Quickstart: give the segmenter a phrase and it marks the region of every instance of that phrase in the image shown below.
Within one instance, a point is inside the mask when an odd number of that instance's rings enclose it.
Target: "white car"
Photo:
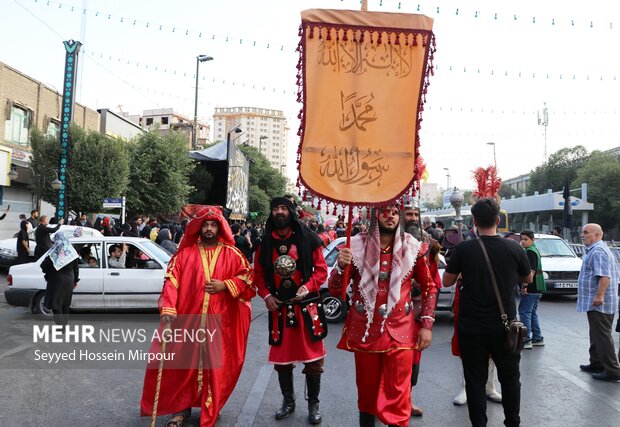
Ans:
[[[535,243],[542,257],[541,261],[545,282],[547,289],[546,294],[557,294],[576,295],[578,286],[578,276],[582,265],[582,261],[569,246],[567,242],[560,237],[546,234],[535,234]]]
[[[164,281],[164,276],[171,254],[149,239],[130,237],[114,237],[94,236],[90,237],[71,238],[70,241],[82,259],[91,258],[92,265],[80,263],[78,286],[74,290],[71,307],[78,309],[112,309],[119,308],[126,309],[149,308],[156,309],[158,300]],[[40,265],[45,255],[35,262],[12,266],[7,277],[8,286],[5,292],[6,302],[11,305],[27,307],[34,313],[46,313],[42,308],[45,296],[46,283]],[[108,264],[109,247],[127,243],[128,251],[126,266],[131,268],[111,268]]]
[[[4,268],[8,268],[15,264],[17,260],[17,253],[16,249],[17,245],[17,234],[12,238],[0,240],[0,267]],[[29,233],[29,256],[33,262],[34,260],[34,253],[36,245],[34,233],[36,229],[32,229]],[[96,229],[86,227],[82,227],[82,236],[87,237],[102,237],[103,235]],[[61,225],[60,229],[68,238],[73,238],[74,232],[78,226],[66,225]],[[49,228],[55,228],[57,225],[48,225]],[[53,240],[54,233],[50,236]]]

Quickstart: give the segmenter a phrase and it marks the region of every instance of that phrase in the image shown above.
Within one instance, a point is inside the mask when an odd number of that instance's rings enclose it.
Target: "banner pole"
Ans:
[[[349,279],[350,271],[351,264],[348,264],[345,268],[343,273],[343,277],[342,298],[343,302],[346,302],[347,292],[347,288],[349,283]],[[353,205],[349,205],[348,214],[348,223],[346,237],[346,247],[350,249],[351,232],[352,228],[353,216]]]

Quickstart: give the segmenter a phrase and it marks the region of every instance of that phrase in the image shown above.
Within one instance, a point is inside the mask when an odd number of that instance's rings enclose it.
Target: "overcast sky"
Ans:
[[[618,2],[606,1],[419,1],[369,0],[370,11],[422,13],[435,18],[434,31],[437,39],[436,72],[432,78],[421,134],[421,152],[430,170],[430,181],[446,187],[446,167],[450,172],[452,184],[468,189],[474,185],[470,170],[493,163],[493,147],[486,142],[495,142],[499,175],[506,179],[525,173],[544,161],[544,126],[538,125],[537,115],[548,103],[547,154],[582,143],[590,150],[620,147],[620,121],[618,115],[620,88],[620,26]],[[64,62],[63,40],[73,39],[83,41],[80,101],[92,109],[108,107],[138,115],[145,109],[170,107],[193,118],[196,54],[208,54],[216,59],[200,65],[199,117],[210,122],[214,107],[249,106],[283,109],[289,120],[289,162],[293,164],[297,143],[297,112],[295,79],[300,11],[309,8],[360,9],[360,0],[178,0],[174,1],[152,0],[2,0],[0,60],[50,86],[61,86]]]

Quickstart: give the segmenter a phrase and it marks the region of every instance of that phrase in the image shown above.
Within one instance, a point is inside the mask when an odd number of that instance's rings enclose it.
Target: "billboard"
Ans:
[[[228,171],[227,184],[226,207],[232,211],[229,219],[236,220],[243,220],[248,217],[249,207],[249,162],[243,154],[234,143],[230,143],[228,153]]]

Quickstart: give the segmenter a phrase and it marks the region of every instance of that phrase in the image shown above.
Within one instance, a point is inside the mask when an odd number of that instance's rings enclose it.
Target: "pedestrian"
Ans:
[[[242,226],[238,223],[232,223],[231,228],[235,242],[235,246],[245,255],[249,262],[251,262],[252,250],[251,242],[250,239],[250,235],[246,234],[242,236],[241,233]]]
[[[515,284],[523,282],[528,283],[532,282],[532,272],[525,252],[518,243],[510,239],[501,238],[497,233],[497,226],[499,222],[499,203],[493,198],[480,198],[471,209],[474,224],[478,231],[479,238],[463,241],[454,248],[443,276],[443,287],[454,285],[460,273],[462,280],[458,321],[458,340],[466,386],[467,401],[470,421],[474,427],[487,426],[485,385],[488,377],[489,354],[494,361],[502,388],[502,402],[505,417],[504,424],[509,427],[520,425],[520,374],[519,370],[520,354],[508,352],[504,347],[505,331],[494,289],[491,274],[495,275],[504,308],[509,320],[516,319]],[[483,244],[489,255],[492,271],[489,271],[480,242]]]
[[[425,262],[428,267],[430,276],[439,294],[441,286],[441,279],[438,268],[439,266],[439,253],[442,247],[434,240],[432,240],[428,234],[424,233],[426,235],[417,256],[416,263],[421,262]],[[415,417],[419,417],[423,415],[423,409],[417,406],[414,402],[413,389],[417,384],[419,375],[422,352],[418,350],[414,350],[411,383],[411,416]],[[409,198],[404,198],[404,219],[405,231],[415,237],[420,235],[414,224],[415,213],[412,218],[411,212],[418,212],[412,209],[412,206],[407,204]],[[418,329],[421,328],[421,320],[419,317],[423,301],[422,297],[418,289],[414,288],[411,296],[414,307],[414,312],[416,315],[416,325]],[[406,227],[409,222],[410,228]]]
[[[535,241],[534,232],[530,230],[525,230],[520,233],[521,241],[520,239],[521,246],[525,249],[534,277],[533,283],[522,283],[520,286],[520,300],[518,308],[519,318],[527,329],[527,337],[523,349],[530,349],[534,346],[544,346],[544,340],[541,330],[539,317],[537,312],[538,304],[546,287],[543,275],[542,266],[541,255],[536,246]]]
[[[207,206],[196,214],[186,227],[185,233],[177,252],[169,262],[159,303],[162,324],[173,326],[187,318],[220,317],[222,327],[217,328],[223,345],[217,349],[207,346],[207,359],[202,361],[203,350],[199,352],[201,361],[191,368],[183,369],[167,369],[164,363],[160,381],[158,377],[158,362],[154,361],[146,370],[140,411],[143,416],[153,415],[154,408],[158,414],[174,414],[166,426],[179,427],[190,417],[192,407],[201,407],[200,423],[202,427],[215,425],[219,414],[236,385],[244,362],[251,317],[250,299],[256,294],[252,282],[252,270],[244,256],[235,248],[232,234],[220,207]],[[217,351],[221,365],[213,369],[206,366],[201,370],[196,367],[208,363]],[[155,340],[151,353],[159,353],[161,344]],[[174,354],[176,342],[172,342],[166,351]],[[160,393],[155,396],[156,389]]]
[[[412,236],[404,232],[402,212],[395,206],[384,206],[371,212],[371,223],[368,232],[361,232],[351,239],[351,248],[342,248],[338,255],[336,268],[332,271],[329,282],[329,292],[335,296],[342,296],[343,269],[351,264],[352,290],[351,305],[338,347],[340,349],[354,352],[360,427],[374,426],[376,416],[382,423],[392,426],[408,426],[412,407],[410,400],[414,350],[424,351],[431,344],[436,296],[436,288],[429,273],[427,265],[423,260],[416,262],[422,244]],[[416,323],[412,298],[412,288],[421,295],[420,329]]]
[[[620,277],[617,264],[613,255],[607,246],[602,240],[604,234],[599,224],[592,223],[583,225],[581,237],[586,247],[586,253],[583,258],[578,280],[577,312],[587,312],[590,344],[589,355],[590,364],[586,365],[579,365],[581,370],[592,373],[594,379],[612,382],[620,382],[620,366],[616,357],[614,344],[611,332],[614,316],[618,309],[618,281]]]
[[[43,261],[40,266],[47,284],[45,294],[45,308],[53,313],[54,320],[56,324],[64,326],[68,323],[70,309],[73,291],[79,280],[78,254],[69,241],[67,237],[64,233],[55,233],[53,245],[48,255]]]
[[[177,247],[172,240],[172,236],[170,230],[167,228],[163,228],[158,232],[159,245],[161,246],[171,254],[176,253]]]
[[[38,221],[38,217],[39,215],[37,210],[32,210],[31,213],[31,215],[27,220],[30,222],[33,229],[36,229],[39,223]]]
[[[29,256],[30,245],[29,244],[29,233],[32,229],[31,223],[26,220],[22,220],[20,224],[20,230],[18,233],[16,241],[17,263],[18,264],[28,263],[30,261]]]
[[[40,222],[35,231],[35,241],[36,245],[34,253],[36,261],[52,247],[52,241],[50,237],[51,234],[56,233],[64,222],[64,219],[60,219],[58,223],[55,228],[48,227],[49,221],[48,217],[44,215],[40,217]]]
[[[293,363],[304,363],[303,373],[306,377],[308,401],[309,424],[319,424],[323,418],[319,410],[319,398],[321,377],[326,350],[322,340],[327,335],[327,327],[320,298],[319,289],[327,278],[327,266],[322,253],[321,242],[317,235],[299,221],[295,205],[287,197],[276,197],[270,203],[271,212],[267,220],[261,244],[255,255],[255,281],[259,294],[264,300],[269,313],[269,362],[274,364],[283,398],[282,404],[275,414],[275,419],[285,419],[295,410],[295,395],[293,385]]]
[[[93,228],[93,224],[88,220],[88,218],[87,214],[83,212],[84,213],[81,213],[80,217],[75,220],[72,224],[77,226]]]

